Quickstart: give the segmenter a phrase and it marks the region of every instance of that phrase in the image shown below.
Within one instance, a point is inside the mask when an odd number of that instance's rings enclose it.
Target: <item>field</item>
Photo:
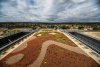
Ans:
[[[37,33],[33,36],[27,41],[25,42],[17,48],[12,52],[6,56],[6,57],[1,60],[0,61],[0,67],[99,67],[99,65],[91,58],[83,51],[73,42],[67,37],[62,33],[56,32],[58,31],[45,29]]]
[[[83,34],[89,35],[96,38],[100,39],[100,32],[83,32]]]

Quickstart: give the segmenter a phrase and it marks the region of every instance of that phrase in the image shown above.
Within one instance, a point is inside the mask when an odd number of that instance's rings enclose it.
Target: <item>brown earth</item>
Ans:
[[[5,59],[0,60],[0,67],[25,67],[30,64],[34,62],[38,56],[40,52],[42,43],[46,41],[47,40],[51,40],[52,39],[50,35],[46,36],[44,36],[38,37],[33,40],[31,40],[28,42],[27,43],[28,45],[26,46],[28,47],[23,50],[15,53],[11,53],[4,58]],[[12,56],[19,54],[22,54],[20,53],[24,54],[24,55],[23,59],[16,63],[11,65],[6,64],[5,61]]]
[[[57,37],[57,36],[48,34],[49,35],[41,36],[37,36],[34,40],[34,38],[29,39],[27,43],[27,47],[20,51],[13,53],[13,52],[11,53],[1,60],[0,61],[0,67],[27,67],[27,65],[29,65],[33,63],[37,58],[40,53],[43,42],[47,41],[48,40],[52,40],[67,44],[74,47],[77,47],[74,43],[63,34],[62,33],[60,34],[59,32],[58,36],[61,35],[60,36],[62,37]],[[71,51],[60,48],[61,47],[50,46],[48,49],[46,56],[41,66],[46,67],[44,66],[49,67],[59,67],[60,64],[62,65],[60,67],[65,67],[63,66],[67,65],[67,67],[74,67],[72,66],[83,67],[81,66],[87,67],[84,65],[88,65],[88,67],[98,67],[98,65],[95,61],[90,58],[80,54],[75,53]],[[9,65],[7,64],[6,63],[7,59],[15,55],[16,55],[19,54],[24,54],[24,57],[18,62],[14,64]],[[48,64],[46,65],[48,66],[44,65],[44,61],[46,60]],[[62,39],[63,37],[63,41]]]
[[[44,58],[42,65],[41,63],[41,67],[100,67],[93,59],[82,54],[80,54],[67,50],[62,48],[55,45],[51,45],[50,47],[49,45],[47,52],[45,56],[45,60]]]
[[[100,39],[100,32],[84,32],[82,33],[93,37],[98,38]]]

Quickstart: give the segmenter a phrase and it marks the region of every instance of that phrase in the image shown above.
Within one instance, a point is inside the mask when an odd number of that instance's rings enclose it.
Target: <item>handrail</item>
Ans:
[[[1,48],[0,47],[0,52],[8,47],[13,44],[21,40],[22,40],[33,33],[34,32],[36,31],[34,31],[30,32],[30,33],[23,36],[17,39],[10,43],[9,43]]]

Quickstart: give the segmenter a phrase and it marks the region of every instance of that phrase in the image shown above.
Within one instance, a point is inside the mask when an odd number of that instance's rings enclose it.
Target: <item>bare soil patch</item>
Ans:
[[[41,65],[44,58],[45,58],[46,52],[48,47],[53,44],[58,46],[64,49],[66,49],[70,51],[72,51],[79,54],[84,54],[85,56],[89,56],[78,47],[73,47],[62,43],[51,40],[46,40],[48,41],[45,41],[42,45],[41,51],[38,57],[33,63],[28,66],[29,67],[40,67],[40,65]]]
[[[84,32],[84,34],[97,38],[99,38],[100,40],[100,32]]]
[[[51,47],[50,45],[45,56],[45,59],[44,59],[42,64],[41,67],[100,67],[100,65],[97,64],[93,59],[82,54],[78,54],[74,52],[64,49],[63,49],[60,47],[53,45]]]
[[[21,45],[16,49],[11,53],[15,53],[23,50],[26,48],[27,48],[27,43],[24,43]]]
[[[48,34],[56,35],[56,33],[50,33]]]
[[[23,48],[25,49],[15,53],[11,53],[1,60],[0,61],[0,66],[3,67],[24,67],[28,66],[28,65],[33,63],[37,58],[41,50],[42,43],[46,41],[47,40],[51,40],[51,38],[52,40],[51,35],[47,35],[49,36],[44,36],[38,37],[32,40],[33,39],[29,39],[31,40],[26,43],[28,44],[26,48]],[[10,64],[10,65],[5,62],[7,59],[18,54],[20,54],[20,53],[24,54],[24,58],[23,58],[18,62],[14,64]]]
[[[23,54],[18,54],[16,55],[15,55],[9,58],[5,61],[7,65],[8,64],[9,65],[14,64],[20,61],[24,56]]]
[[[27,43],[28,41],[33,40],[37,37],[36,36],[32,36],[29,40],[23,43],[11,53],[15,53],[23,50],[26,48],[27,48],[28,44]]]

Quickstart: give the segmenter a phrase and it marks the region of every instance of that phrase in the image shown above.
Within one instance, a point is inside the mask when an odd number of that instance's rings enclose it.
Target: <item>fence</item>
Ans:
[[[81,34],[77,32],[69,32],[70,36],[71,35],[82,42],[89,47],[95,51],[100,54],[100,40],[97,40],[85,35]]]
[[[2,39],[0,39],[0,52],[7,50],[9,47],[15,45],[15,43],[18,43],[25,38],[29,36],[33,33],[37,31],[33,31],[31,32],[22,32],[9,36]]]

